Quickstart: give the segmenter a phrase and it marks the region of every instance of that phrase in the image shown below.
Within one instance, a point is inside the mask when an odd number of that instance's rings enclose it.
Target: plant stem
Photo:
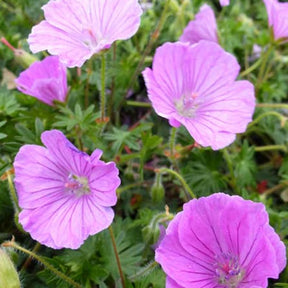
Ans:
[[[288,184],[288,182],[286,181],[281,183],[280,183],[277,185],[264,191],[262,194],[264,196],[266,196],[275,192],[278,190],[279,190],[287,186]]]
[[[263,80],[265,77],[265,69],[270,55],[273,49],[273,45],[269,45],[268,49],[264,52],[264,56],[263,53],[260,59],[262,59],[262,62],[260,67],[259,72],[257,79],[257,81],[255,85],[256,89],[262,84]]]
[[[171,169],[167,168],[161,168],[159,169],[155,169],[155,172],[163,174],[164,173],[168,173],[176,177],[181,183],[184,188],[189,194],[192,199],[197,198],[184,179],[180,174]]]
[[[26,260],[21,269],[21,271],[26,269],[30,264],[32,259],[34,258],[30,256],[26,259]],[[37,242],[32,251],[32,253],[36,253],[41,247],[41,244],[38,242]]]
[[[170,150],[170,154],[172,158],[174,157],[174,153],[176,140],[177,128],[173,127],[172,127],[170,131],[170,137],[169,142]]]
[[[179,171],[179,170],[176,159],[175,154],[175,148],[177,133],[177,128],[173,127],[171,127],[170,134],[169,142],[170,154],[171,159],[172,163],[172,164],[177,171]]]
[[[257,117],[257,118],[248,124],[248,129],[256,124],[260,122],[260,120],[268,116],[274,116],[278,118],[281,122],[285,120],[285,117],[279,113],[275,111],[269,111],[267,112],[266,112]]]
[[[241,77],[243,77],[247,75],[248,74],[249,74],[254,70],[261,64],[262,60],[262,58],[259,58],[255,63],[242,72],[240,74]]]
[[[118,268],[121,280],[122,286],[122,288],[125,288],[125,281],[123,272],[121,266],[120,260],[117,249],[114,233],[112,227],[112,225],[109,226],[109,231],[111,238],[114,252]]]
[[[105,86],[105,79],[106,61],[105,54],[102,54],[101,59],[101,99],[100,103],[101,107],[101,120],[104,124],[105,117],[106,103]]]
[[[82,286],[67,276],[63,273],[58,271],[55,267],[50,264],[40,256],[20,246],[13,241],[13,238],[12,241],[8,241],[3,243],[1,246],[6,247],[11,247],[25,253],[26,254],[35,259],[45,266],[48,269],[56,275],[56,276],[70,284],[72,286],[78,288],[82,288]]]
[[[128,95],[130,90],[138,75],[140,70],[141,70],[144,63],[145,59],[150,52],[152,48],[154,43],[158,38],[160,34],[160,32],[165,22],[169,5],[170,4],[170,0],[166,0],[166,2],[160,19],[155,29],[149,39],[149,41],[143,53],[141,58],[133,75],[128,86],[128,88],[125,96]]]
[[[254,148],[256,152],[268,151],[275,150],[281,150],[285,152],[287,152],[287,150],[286,146],[282,145],[269,145],[265,146],[259,146]]]
[[[288,104],[278,103],[259,103],[255,105],[257,106],[255,107],[268,108],[275,108],[275,109],[277,108],[288,109]]]
[[[112,120],[113,115],[112,111],[113,109],[113,105],[115,90],[115,75],[113,72],[111,83],[111,92],[109,96],[108,110],[107,112],[109,117],[111,121],[114,121],[114,117]],[[112,57],[113,65],[113,69],[115,72],[116,62],[116,58],[117,42],[114,42],[112,46],[113,48],[112,47],[113,59]]]
[[[151,103],[136,101],[126,101],[126,104],[130,106],[141,107],[150,108],[152,107]]]
[[[15,188],[14,187],[14,186],[11,175],[10,173],[7,173],[7,177],[8,183],[11,199],[12,200],[16,215],[17,214],[21,211],[21,209],[18,204],[18,199]]]
[[[234,190],[236,190],[237,186],[236,184],[236,180],[234,172],[233,165],[230,155],[228,152],[227,148],[224,148],[223,150],[222,148],[223,156],[227,164],[231,178],[231,185]]]
[[[133,281],[143,276],[145,276],[151,271],[159,265],[156,261],[152,261],[154,262],[151,262],[135,274],[129,277],[129,280]]]

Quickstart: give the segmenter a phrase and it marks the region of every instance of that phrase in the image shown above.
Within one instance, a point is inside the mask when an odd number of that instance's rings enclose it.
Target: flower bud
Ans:
[[[162,201],[164,199],[165,193],[165,189],[162,183],[162,178],[160,174],[156,174],[155,182],[154,183],[151,189],[151,196],[152,200],[154,203],[158,203]]]
[[[33,63],[39,60],[36,57],[29,53],[24,50],[20,49],[15,49],[14,52],[15,57],[15,61],[19,64],[24,68],[26,69],[27,68]]]
[[[18,274],[12,262],[9,257],[5,252],[4,250],[0,248],[0,287],[19,288],[20,288],[20,282]]]

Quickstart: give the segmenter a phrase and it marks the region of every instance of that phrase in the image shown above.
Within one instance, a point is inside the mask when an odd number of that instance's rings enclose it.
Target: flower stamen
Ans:
[[[90,189],[87,177],[84,176],[80,177],[71,173],[68,176],[66,181],[64,185],[66,191],[79,197],[83,195],[91,194],[90,193]]]

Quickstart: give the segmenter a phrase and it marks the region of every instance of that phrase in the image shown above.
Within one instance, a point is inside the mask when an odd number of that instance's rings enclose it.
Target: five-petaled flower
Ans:
[[[232,143],[235,139],[236,133],[240,133],[245,131],[247,124],[251,121],[255,106],[254,87],[249,81],[235,81],[240,68],[234,56],[226,52],[216,43],[209,41],[201,41],[198,43],[190,46],[189,44],[180,42],[172,43],[167,43],[157,49],[153,62],[153,70],[146,68],[143,73],[144,78],[148,91],[148,96],[157,114],[168,119],[170,124],[175,127],[179,127],[181,124],[185,126],[196,142],[205,147],[210,146],[215,150],[220,149]]]
[[[273,32],[274,40],[276,41],[283,42],[287,42],[288,40],[288,3],[283,3],[279,2],[276,0],[263,0],[266,6],[268,17],[269,26],[273,28]]]
[[[100,160],[103,151],[96,149],[91,156],[79,150],[67,140],[63,133],[57,130],[42,132],[41,140],[47,148],[36,145],[24,145],[17,154],[14,162],[15,172],[15,183],[19,201],[19,205],[22,209],[19,215],[19,220],[25,231],[29,232],[32,238],[47,246],[57,249],[68,248],[77,249],[89,235],[93,235],[107,228],[113,220],[114,214],[112,207],[117,202],[116,190],[120,183],[118,175],[118,170],[113,162],[106,163]]]
[[[184,210],[176,215],[167,228],[165,236],[156,251],[156,261],[160,263],[167,276],[166,283],[166,288],[185,288],[189,287],[198,288],[250,288],[254,287],[263,288],[267,287],[268,278],[277,278],[286,265],[286,250],[284,244],[269,223],[268,215],[263,204],[250,201],[237,196],[231,196],[221,193],[217,193],[210,196],[192,200],[184,205]]]
[[[139,27],[142,10],[137,0],[52,0],[42,7],[44,11],[45,19],[33,28],[28,40],[30,48],[33,53],[39,52],[47,49],[52,55],[58,55],[63,63],[68,67],[82,66],[84,62],[94,54],[109,48],[114,41],[129,39],[136,33]]]
[[[58,56],[47,56],[44,60],[35,62],[31,64],[29,68],[22,72],[19,76],[15,81],[18,90],[24,93],[34,97],[43,102],[53,107],[55,101],[65,102],[67,94],[67,75],[66,68],[59,60]]]
[[[187,42],[191,44],[197,43],[201,40],[205,40],[212,41],[218,43],[217,26],[215,15],[213,9],[209,5],[205,4],[200,8],[198,13],[195,15],[195,19],[189,22],[187,26],[184,30],[179,40],[182,42]]]

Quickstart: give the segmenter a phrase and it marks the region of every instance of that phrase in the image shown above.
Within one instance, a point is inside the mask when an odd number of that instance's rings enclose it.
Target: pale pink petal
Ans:
[[[279,40],[282,42],[287,42],[288,40],[288,3],[283,3],[276,0],[263,0],[266,6],[268,17],[269,26],[273,28],[274,39],[277,41]]]
[[[70,142],[67,139],[63,133],[57,130],[47,131],[42,133],[41,138],[42,142],[48,149],[52,157],[57,160],[59,166],[73,174],[80,176],[88,174],[91,169],[91,166],[89,156],[85,153],[79,150]]]
[[[60,62],[58,56],[47,56],[44,60],[35,62],[27,69],[21,73],[15,81],[18,90],[24,93],[32,96],[47,104],[52,106],[54,105],[53,101],[56,100],[64,103],[67,95],[67,78],[66,69],[64,65]]]
[[[218,43],[217,29],[217,25],[215,15],[213,10],[208,4],[204,4],[196,15],[194,20],[190,21],[186,28],[184,30],[179,40],[182,42],[187,42],[191,44],[197,43],[201,40],[205,40],[212,41]]]
[[[230,0],[219,0],[221,6],[228,6],[230,4]]]
[[[116,204],[117,199],[116,190],[120,184],[120,180],[118,176],[119,171],[113,162],[106,163],[100,160],[102,151],[96,148],[91,157],[85,153],[78,150],[64,135],[60,130],[43,131],[41,139],[47,148],[34,145],[24,145],[17,154],[14,161],[15,173],[15,184],[19,200],[19,205],[23,209],[19,215],[19,220],[25,230],[30,233],[32,238],[43,244],[56,249],[65,248],[77,249],[87,237],[106,229],[112,222],[114,215],[113,209],[109,206]]]
[[[142,10],[137,0],[100,0],[96,1],[92,0],[54,0],[43,6],[45,20],[33,27],[32,32],[29,36],[28,41],[31,50],[35,53],[46,49],[53,55],[58,55],[63,63],[70,67],[80,66],[95,53],[99,53],[101,50],[109,48],[114,41],[119,40],[129,39],[135,34],[139,27]]]
[[[208,41],[202,41],[191,46],[181,42],[171,43],[167,43],[158,48],[154,57],[152,69],[146,68],[143,73],[148,92],[148,96],[156,113],[163,117],[167,118],[171,126],[178,127],[180,123],[185,126],[197,143],[204,147],[211,146],[214,150],[226,147],[234,141],[237,133],[241,133],[245,131],[247,124],[251,121],[255,106],[254,88],[252,84],[247,81],[235,81],[240,69],[240,67],[235,57],[225,51],[216,43]]]

